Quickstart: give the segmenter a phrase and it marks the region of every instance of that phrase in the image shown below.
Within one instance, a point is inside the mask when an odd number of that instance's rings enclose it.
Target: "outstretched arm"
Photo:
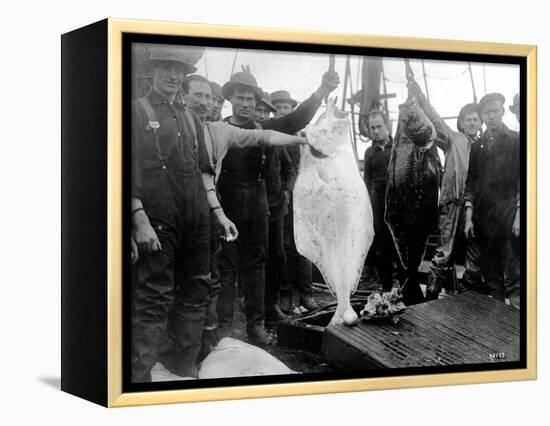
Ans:
[[[452,133],[454,133],[428,101],[417,82],[414,80],[409,80],[408,85],[409,93],[415,95],[419,105],[430,120],[433,123],[437,133],[437,137],[435,140],[436,145],[445,152],[449,149],[452,142]]]
[[[280,118],[271,118],[261,123],[263,128],[276,130],[285,133],[290,134],[295,133],[304,128],[312,119],[320,106],[323,99],[331,92],[339,86],[339,77],[337,72],[328,72],[324,73],[320,87],[306,100],[299,105],[294,111],[287,115]]]

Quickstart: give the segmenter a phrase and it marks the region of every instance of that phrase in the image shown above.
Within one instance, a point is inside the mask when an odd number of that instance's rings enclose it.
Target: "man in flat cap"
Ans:
[[[437,145],[445,153],[445,168],[442,178],[439,202],[439,245],[432,260],[429,273],[429,281],[426,291],[426,300],[432,300],[438,298],[442,288],[449,292],[457,291],[457,280],[454,265],[459,239],[463,234],[458,228],[462,220],[464,204],[464,194],[471,148],[480,138],[482,123],[478,105],[474,103],[465,104],[460,110],[457,121],[458,132],[452,130],[440,116],[427,99],[416,81],[410,80],[408,84],[409,91],[415,96],[420,106],[434,125],[437,135],[435,141]],[[462,280],[470,287],[478,288],[481,284],[480,266],[476,248],[473,240],[468,246],[466,259],[467,269]]]
[[[503,301],[508,298],[511,305],[519,309],[520,301],[519,264],[520,204],[520,169],[519,134],[507,128],[502,122],[505,99],[501,93],[489,93],[479,101],[481,117],[487,128],[479,142],[473,146],[470,157],[465,195],[465,234],[467,238],[478,238],[481,248],[482,273],[492,297]]]
[[[225,100],[223,97],[220,85],[212,81],[210,81],[212,92],[212,101],[209,115],[207,116],[207,120],[213,122],[222,120],[221,112],[223,108]]]
[[[265,310],[265,266],[267,257],[269,208],[266,177],[274,170],[278,169],[279,155],[273,155],[273,150],[260,147],[235,150],[230,149],[223,162],[218,186],[224,210],[240,231],[240,235],[235,244],[224,243],[220,263],[220,268],[222,275],[222,288],[218,305],[220,325],[232,330],[234,284],[238,276],[245,298],[245,311],[247,322],[247,333],[250,340],[261,345],[269,344],[271,339],[264,326]],[[237,72],[222,88],[223,96],[232,103],[232,115],[224,120],[235,127],[251,129],[260,128],[277,130],[291,135],[305,127],[313,117],[325,96],[337,87],[339,83],[338,74],[329,71],[323,76],[321,86],[292,113],[278,119],[271,118],[260,123],[253,119],[256,103],[264,96],[254,77],[248,72]],[[272,179],[271,184],[273,188],[272,193],[276,193],[277,179]]]
[[[161,349],[166,346],[168,333],[172,334],[169,369],[181,376],[197,377],[197,356],[200,348],[210,285],[209,268],[210,214],[201,173],[212,173],[204,142],[203,128],[197,115],[184,106],[178,94],[186,74],[196,71],[195,65],[202,55],[202,48],[155,45],[150,48],[150,57],[143,65],[152,75],[153,87],[146,96],[135,101],[132,107],[132,184],[131,216],[133,227],[133,237],[139,249],[139,258],[136,264],[136,279],[132,280],[132,382],[151,382],[151,369],[161,356]],[[171,325],[168,330],[169,316]]]

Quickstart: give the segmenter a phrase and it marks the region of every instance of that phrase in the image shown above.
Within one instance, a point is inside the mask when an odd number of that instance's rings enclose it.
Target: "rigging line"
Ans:
[[[486,84],[486,71],[485,64],[483,64],[483,79],[484,95],[488,94],[487,93]]]
[[[352,97],[354,92],[353,89],[353,84],[351,72],[351,63],[350,61],[349,74],[349,79],[350,93]],[[348,57],[349,59],[349,56]]]
[[[473,95],[473,99],[474,103],[477,103],[477,97],[475,87],[473,74],[470,61],[469,63],[468,61],[468,68],[469,70],[472,87]]]
[[[207,80],[208,78],[208,69],[207,54],[207,50],[205,49],[204,53],[205,69],[205,76]]]
[[[383,61],[381,65],[382,71],[383,90],[384,96],[384,109],[387,117],[389,117],[389,111],[388,100],[387,93],[388,95],[387,89],[385,73],[385,72]]]
[[[348,86],[348,81],[349,79],[350,89],[351,87],[351,82],[350,61],[350,56],[348,55],[346,59],[346,63],[344,77],[344,83],[342,101],[342,105],[341,110],[344,111],[345,109],[345,105]],[[352,96],[353,94],[353,90],[351,90]]]
[[[455,79],[459,77],[463,74],[469,71],[468,70],[467,66],[465,69],[458,74],[455,75],[451,77],[441,77],[426,73],[426,76],[437,80],[451,80]],[[400,84],[406,84],[408,80],[404,80],[392,79],[390,78],[385,76],[384,79],[388,82]],[[414,80],[417,81],[420,79],[415,77]]]
[[[436,76],[429,74],[425,74],[429,77],[438,80],[453,80],[468,72],[468,68],[467,66],[464,70],[457,74],[452,76],[453,77],[442,77]]]
[[[235,66],[236,64],[238,54],[239,50],[240,49],[236,49],[235,52],[235,54],[232,66],[231,71],[229,78],[230,81],[232,74],[233,76]]]
[[[426,98],[429,104],[430,101],[428,84],[426,72],[425,69],[425,63],[423,59],[422,58],[421,62],[424,80],[425,87],[426,93]]]
[[[361,61],[360,57],[358,57],[357,66],[357,74],[356,87],[359,88],[360,86],[361,68]],[[353,97],[353,92],[352,95]]]

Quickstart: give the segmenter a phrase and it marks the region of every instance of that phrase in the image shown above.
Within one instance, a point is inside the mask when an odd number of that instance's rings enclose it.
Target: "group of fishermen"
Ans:
[[[419,106],[434,125],[436,132],[434,142],[445,154],[444,166],[440,181],[438,232],[439,242],[430,265],[425,300],[431,300],[466,289],[488,294],[501,301],[508,299],[510,304],[519,310],[520,304],[520,153],[519,134],[509,129],[502,121],[505,110],[505,97],[499,93],[486,94],[478,103],[465,104],[460,110],[457,120],[457,131],[453,131],[431,105],[415,80],[411,78],[408,83],[409,95],[415,97]],[[406,285],[405,272],[402,267],[389,229],[384,219],[387,176],[393,142],[388,119],[382,110],[371,110],[367,118],[367,125],[372,144],[364,154],[364,177],[372,203],[375,234],[374,244],[378,276],[384,291],[391,291],[395,274],[401,286]],[[456,263],[463,254],[465,268],[460,285],[457,279]],[[513,104],[509,108],[519,122],[519,95],[515,94]]]
[[[250,70],[235,73],[222,87],[193,72],[203,50],[195,47],[157,45],[150,48],[149,57],[141,66],[152,76],[152,88],[147,95],[134,101],[132,115],[132,255],[133,264],[132,295],[132,382],[151,381],[151,368],[159,361],[172,372],[183,377],[197,377],[197,365],[222,338],[232,334],[234,301],[238,298],[243,301],[248,341],[261,346],[270,344],[272,337],[265,327],[266,322],[284,321],[293,308],[293,293],[297,293],[299,305],[310,311],[319,307],[313,297],[311,263],[297,253],[294,243],[292,213],[292,189],[296,179],[300,153],[299,145],[307,143],[306,138],[297,134],[312,120],[323,100],[339,85],[339,74],[328,70],[322,77],[320,86],[300,105],[283,89],[270,94],[262,91]],[[232,115],[221,120],[221,110],[226,100],[231,103]]]
[[[322,76],[320,86],[299,105],[286,90],[264,93],[249,70],[236,73],[222,86],[194,73],[204,50],[196,47],[154,45],[142,65],[154,82],[148,94],[134,101],[132,112],[132,180],[131,199],[132,241],[131,367],[133,383],[151,381],[151,370],[158,361],[180,377],[198,377],[197,365],[224,336],[232,335],[235,300],[239,300],[245,313],[248,341],[263,347],[272,341],[264,324],[284,320],[293,308],[293,291],[298,294],[299,304],[309,311],[318,308],[312,293],[312,264],[297,252],[293,236],[292,191],[300,158],[300,145],[308,142],[299,132],[310,122],[329,93],[339,86],[339,75],[329,70]],[[440,244],[432,263],[427,298],[436,298],[442,288],[451,289],[458,236],[464,231],[468,238],[467,270],[462,281],[501,300],[508,296],[513,306],[519,306],[519,258],[518,254],[519,218],[519,166],[518,135],[503,124],[504,96],[497,94],[486,95],[478,104],[465,105],[458,116],[458,132],[453,132],[427,101],[416,82],[408,85],[437,130],[436,143],[445,151],[445,171],[442,177],[440,203]],[[367,121],[372,144],[365,154],[365,180],[373,206],[377,267],[384,290],[391,290],[396,259],[395,247],[384,219],[386,177],[392,143],[389,121],[382,111],[370,111]],[[223,119],[220,114],[226,100],[231,103],[232,115]],[[482,120],[488,129],[481,134]]]

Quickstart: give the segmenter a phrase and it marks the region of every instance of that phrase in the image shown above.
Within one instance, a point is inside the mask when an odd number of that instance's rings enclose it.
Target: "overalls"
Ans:
[[[210,229],[209,209],[199,167],[206,158],[202,129],[198,120],[193,124],[195,117],[177,102],[170,104],[154,91],[146,96],[158,120],[159,127],[155,129],[141,104],[136,102],[133,112],[132,154],[133,158],[133,196],[141,199],[147,216],[161,243],[162,249],[159,253],[141,253],[136,268],[136,277],[132,283],[132,380],[136,382],[151,381],[150,371],[154,364],[161,359],[162,352],[167,350],[163,362],[171,370],[181,376],[197,376],[196,359],[200,348],[210,285],[209,269]]]

